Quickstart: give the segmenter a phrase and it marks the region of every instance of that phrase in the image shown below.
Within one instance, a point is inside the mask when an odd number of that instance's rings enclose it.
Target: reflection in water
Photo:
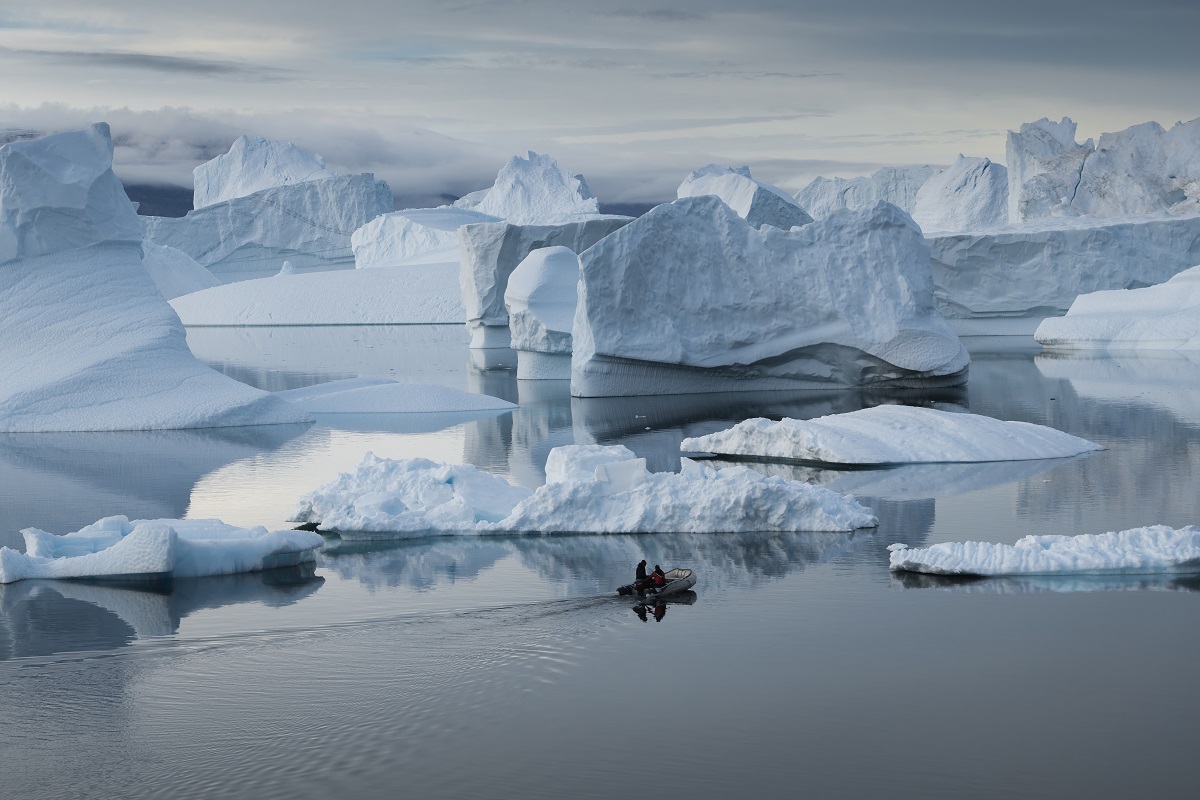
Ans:
[[[649,622],[651,617],[657,622],[661,622],[665,617],[669,606],[676,605],[690,606],[695,604],[698,596],[693,590],[688,590],[663,598],[649,598],[642,602],[632,606],[632,611],[644,622]]]
[[[1045,352],[1035,358],[1038,371],[1047,378],[1067,381],[1080,397],[1107,403],[1130,404],[1166,411],[1183,424],[1200,425],[1200,396],[1195,389],[1200,383],[1200,353],[1170,352],[1156,352],[1109,354]]]
[[[934,589],[973,594],[1016,594],[1121,591],[1173,591],[1200,592],[1200,575],[1174,576],[1165,575],[1089,576],[1016,576],[994,577],[958,577],[908,572],[899,572],[892,575],[892,585],[905,589]]]

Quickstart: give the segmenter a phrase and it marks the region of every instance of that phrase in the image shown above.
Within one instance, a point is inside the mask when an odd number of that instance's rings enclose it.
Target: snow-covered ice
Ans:
[[[360,413],[427,413],[468,412],[513,409],[517,405],[491,396],[466,392],[439,385],[400,383],[388,378],[374,377],[364,377],[331,381],[302,388],[277,392],[276,396],[315,414]]]
[[[458,263],[451,263],[299,274],[284,274],[227,284],[176,298],[170,303],[187,326],[251,326],[425,324],[463,323],[465,316],[459,289]]]
[[[521,261],[510,277],[505,294],[505,304],[508,314],[512,348],[518,352],[517,378],[522,379],[570,379],[571,330],[575,313],[579,275],[578,255],[567,247],[555,246],[533,251]]]
[[[823,219],[839,209],[860,210],[872,207],[881,200],[891,203],[908,212],[913,211],[919,189],[937,171],[928,165],[912,167],[885,167],[868,176],[850,179],[818,177],[795,195],[795,200],[814,218]]]
[[[507,223],[479,223],[462,226],[458,233],[461,250],[460,290],[473,348],[509,348],[511,340],[504,298],[510,276],[523,259],[536,249],[562,245],[577,254],[632,221],[628,216],[605,216],[561,225],[518,225]]]
[[[96,124],[83,131],[57,134],[0,147],[0,357],[6,377],[0,384],[0,431],[97,431],[213,427],[293,422],[310,419],[301,410],[202,365],[188,351],[184,329],[143,266],[141,224],[111,168],[113,146],[107,124]]]
[[[871,385],[911,386],[954,385],[964,383],[970,356],[935,307],[928,246],[911,217],[887,202],[859,212],[843,211],[791,231],[752,227],[716,197],[703,196],[661,205],[582,252],[580,294],[573,329],[572,394],[581,397]]]
[[[812,222],[813,218],[787,193],[775,186],[752,178],[748,167],[730,168],[714,164],[710,164],[690,173],[677,190],[677,198],[711,195],[717,196],[755,228],[765,224],[785,230]]]
[[[649,473],[644,461],[622,446],[566,446],[550,451],[547,483],[532,492],[469,465],[453,466],[422,459],[387,460],[367,453],[355,473],[346,473],[301,498],[293,521],[316,523],[347,538],[404,537],[518,532],[525,533],[610,533],[784,531],[848,531],[878,524],[870,510],[847,498],[820,487],[764,476],[742,467],[713,471],[685,458],[681,473]]]
[[[1004,165],[994,163],[986,158],[964,157],[961,153],[950,167],[930,177],[918,190],[911,216],[928,236],[929,232],[976,230],[1007,224],[1008,219],[1008,174]]]
[[[704,452],[764,458],[860,465],[929,462],[974,462],[1058,458],[1103,449],[1099,445],[1048,427],[1019,421],[1002,421],[986,416],[899,405],[882,405],[842,414],[835,414],[811,420],[784,419],[778,422],[761,418],[746,420],[726,430],[709,435],[684,439],[679,448],[684,452]]]
[[[1045,347],[1061,349],[1095,349],[1200,350],[1200,265],[1181,272],[1160,285],[1140,289],[1103,291],[1079,295],[1065,316],[1048,318],[1042,322],[1035,333],[1035,339]]]
[[[324,161],[319,155],[307,153],[289,142],[242,136],[235,140],[227,153],[218,156],[196,167],[193,172],[194,180],[193,207],[197,209],[275,187],[336,176],[326,168]]]
[[[599,215],[598,199],[592,195],[582,175],[574,175],[561,168],[552,157],[529,151],[527,157],[513,156],[500,170],[493,186],[469,207],[478,212],[503,219],[515,225],[551,225],[577,221]]]
[[[175,248],[158,245],[146,240],[143,244],[143,264],[164,299],[169,300],[182,295],[220,285],[220,281],[208,270],[185,253]]]
[[[1122,575],[1200,573],[1200,527],[1190,526],[1178,529],[1158,525],[1102,534],[1026,536],[1012,545],[982,542],[949,542],[918,549],[894,543],[890,548],[890,569],[942,575],[980,576],[1042,575]]]
[[[298,530],[270,531],[263,527],[240,528],[215,520],[130,520],[123,516],[107,517],[75,532],[57,536],[34,528],[22,529],[26,550],[24,554],[7,547],[0,548],[0,583],[39,578],[155,579],[199,577],[257,571],[311,561],[324,540],[319,534]]]
[[[466,224],[503,221],[496,217],[471,210],[447,206],[435,208],[403,210],[381,215],[355,231],[350,238],[357,268],[389,267],[409,264],[458,262],[459,258],[458,228]]]

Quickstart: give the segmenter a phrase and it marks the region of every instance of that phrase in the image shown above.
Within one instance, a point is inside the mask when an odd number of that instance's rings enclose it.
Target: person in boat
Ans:
[[[644,558],[638,564],[635,571],[635,585],[644,583],[647,578],[647,562]]]
[[[665,572],[662,570],[661,566],[656,564],[653,572],[649,577],[649,584],[656,588],[662,588],[666,583]]]

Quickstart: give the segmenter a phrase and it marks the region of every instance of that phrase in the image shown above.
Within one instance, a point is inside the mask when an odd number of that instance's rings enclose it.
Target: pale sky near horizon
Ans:
[[[1192,55],[1200,14],[1196,0],[1012,1],[1002,4],[946,0],[772,0],[579,3],[565,0],[417,3],[400,0],[297,0],[284,4],[206,0],[205,4],[131,0],[117,4],[56,0],[35,4],[0,1],[0,130],[58,131],[106,119],[119,145],[115,168],[125,181],[189,184],[193,166],[225,150],[240,133],[284,139],[322,155],[338,172],[373,171],[400,195],[459,194],[487,186],[506,157],[530,149],[550,154],[586,178],[602,201],[668,200],[687,171],[711,162],[750,166],[756,176],[794,192],[817,175],[859,176],[884,165],[949,164],[959,152],[1004,161],[1005,131],[1037,118],[1071,116],[1079,125],[1079,140],[1153,119],[1166,126],[1200,116],[1200,71]]]

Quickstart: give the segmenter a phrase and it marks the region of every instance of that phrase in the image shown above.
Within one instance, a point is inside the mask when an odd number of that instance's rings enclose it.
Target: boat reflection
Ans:
[[[646,600],[631,607],[631,610],[644,622],[648,622],[652,617],[656,622],[660,622],[665,618],[669,605],[682,605],[689,606],[694,605],[698,597],[695,591],[686,590],[663,598],[646,598]]]

